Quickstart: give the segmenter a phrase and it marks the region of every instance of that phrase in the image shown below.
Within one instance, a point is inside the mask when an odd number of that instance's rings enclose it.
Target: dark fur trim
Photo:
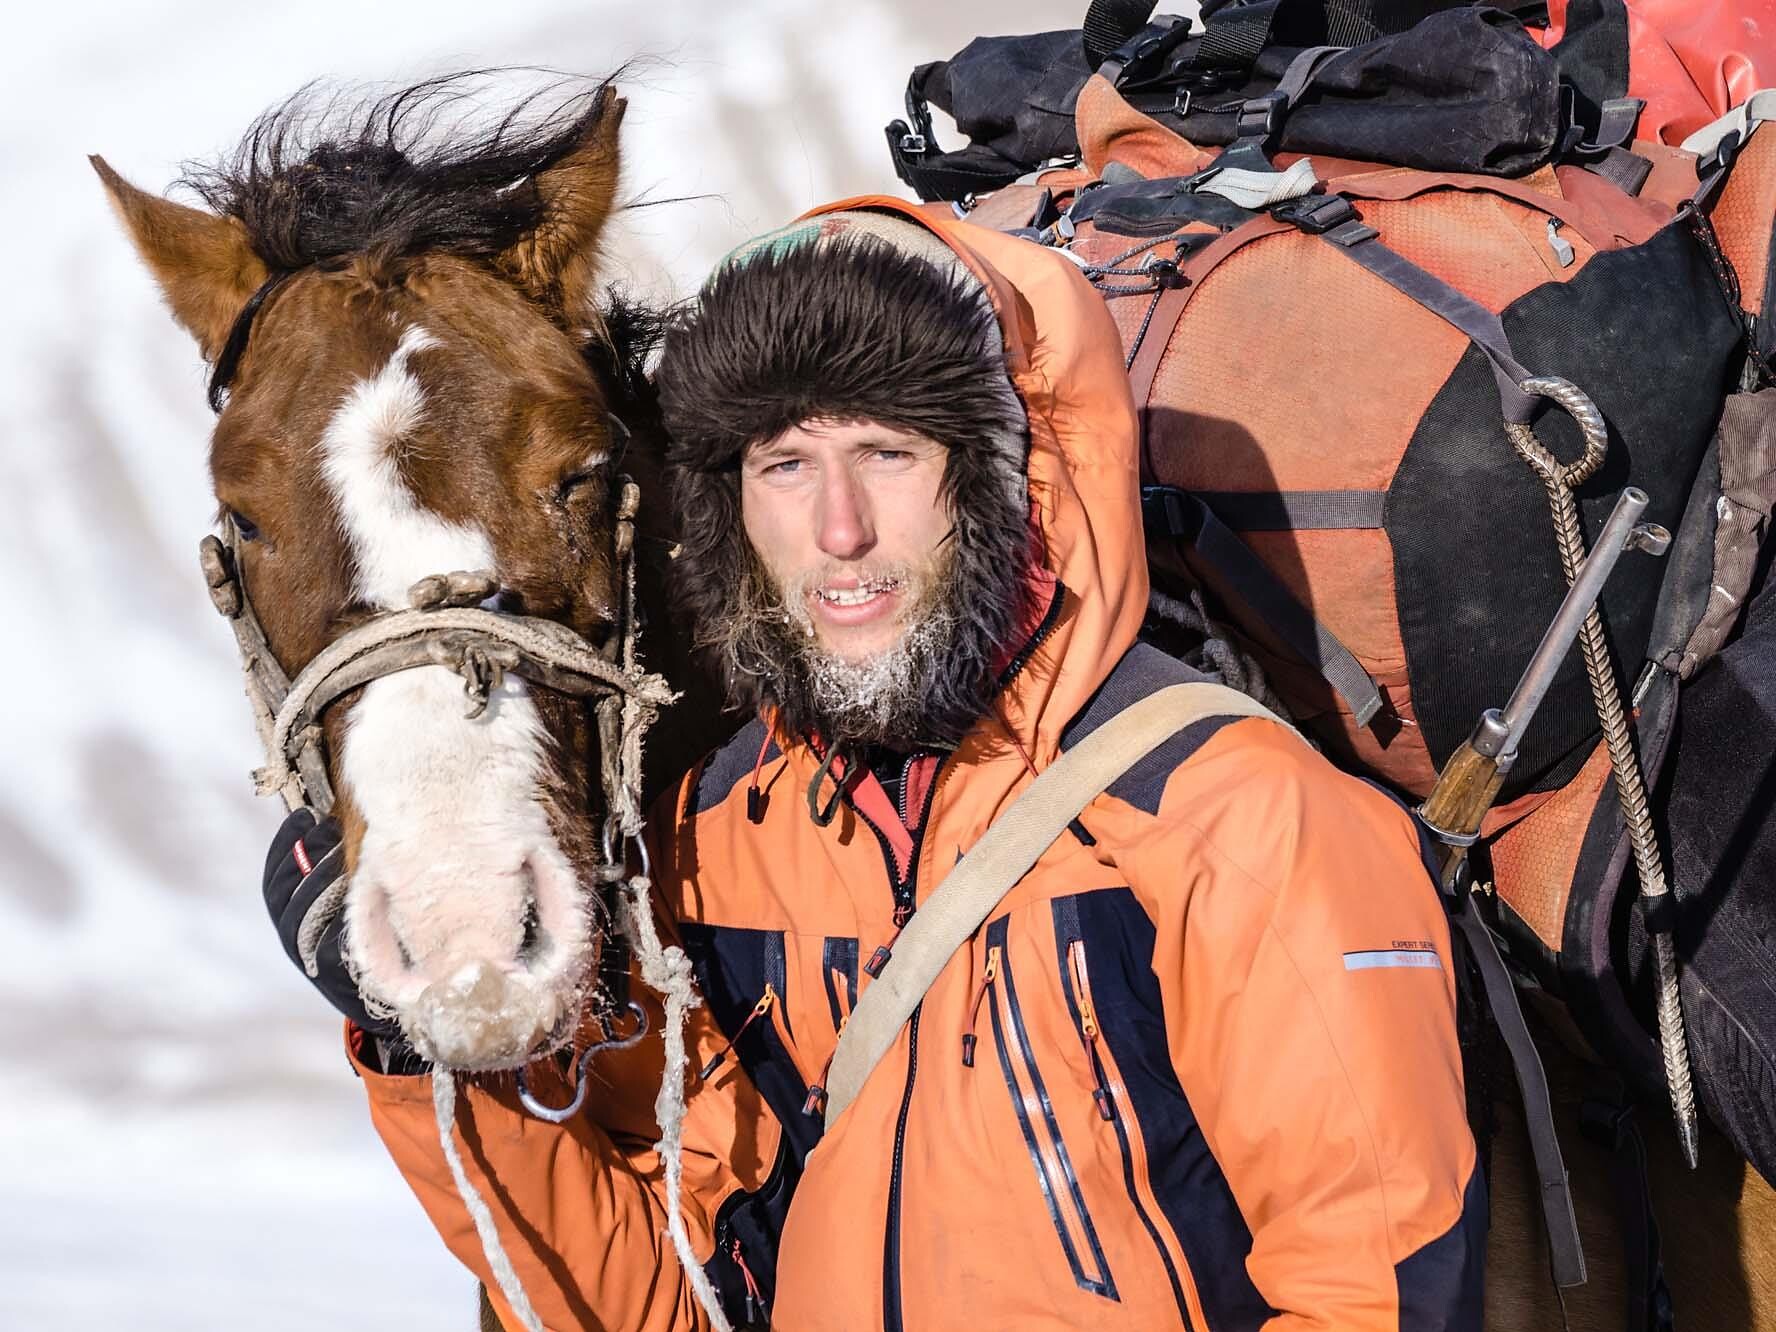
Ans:
[[[816,239],[811,235],[760,249],[724,267],[668,327],[657,381],[669,438],[669,471],[683,542],[674,570],[678,593],[706,649],[725,642],[733,615],[750,600],[742,581],[757,574],[740,523],[738,462],[745,448],[810,420],[873,420],[917,432],[949,446],[943,492],[954,521],[950,558],[959,604],[968,608],[952,649],[954,686],[936,690],[919,740],[953,746],[986,708],[993,689],[993,665],[1009,647],[1023,608],[1031,548],[1025,469],[1028,421],[1005,368],[1001,337],[991,306],[971,276],[947,272],[872,235]],[[804,737],[813,720],[801,714],[794,682],[764,680],[717,662],[737,707],[777,706],[789,731]]]

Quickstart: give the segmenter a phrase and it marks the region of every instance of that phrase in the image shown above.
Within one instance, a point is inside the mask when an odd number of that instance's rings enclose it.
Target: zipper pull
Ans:
[[[761,1311],[768,1318],[768,1311],[762,1289],[745,1261],[740,1240],[736,1235],[731,1242],[730,1255],[742,1273],[746,1292],[746,1323],[750,1325],[757,1321]]]
[[[1571,266],[1575,260],[1574,247],[1563,237],[1557,233],[1562,224],[1559,218],[1549,218],[1547,222],[1547,241],[1556,258],[1556,262],[1563,268]]]
[[[974,1031],[982,1004],[988,990],[996,980],[1001,949],[996,946],[988,950],[984,972],[971,1006],[969,1022],[962,1039],[962,1062],[965,1067],[973,1068],[977,1039]]]
[[[774,988],[768,983],[762,995],[734,1035],[725,1043],[700,1071],[699,1080],[706,1080],[717,1070],[739,1039],[752,1024],[769,1010],[776,998]]]
[[[1101,1118],[1106,1121],[1114,1120],[1114,1106],[1103,1065],[1098,1053],[1097,1044],[1100,1031],[1090,993],[1082,939],[1075,939],[1068,945],[1068,958],[1073,971],[1075,997],[1080,1017],[1080,1032],[1095,1085],[1092,1094]]]
[[[903,917],[901,909],[897,907],[894,918],[895,929],[886,943],[878,947],[863,966],[862,971],[873,979],[879,976],[892,956],[892,949],[912,912],[910,907],[906,908],[906,913]]]

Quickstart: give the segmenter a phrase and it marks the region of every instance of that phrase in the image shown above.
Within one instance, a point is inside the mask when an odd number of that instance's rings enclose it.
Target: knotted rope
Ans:
[[[579,695],[605,691],[635,702],[637,725],[624,728],[638,734],[653,712],[675,697],[664,679],[607,660],[569,628],[551,621],[470,607],[439,607],[388,612],[338,637],[311,660],[292,683],[274,718],[265,765],[254,776],[261,794],[279,792],[295,778],[301,750],[318,742],[318,719],[332,701],[370,681],[401,670],[441,664],[464,675],[469,717],[485,709],[488,693],[510,671],[558,692]]]

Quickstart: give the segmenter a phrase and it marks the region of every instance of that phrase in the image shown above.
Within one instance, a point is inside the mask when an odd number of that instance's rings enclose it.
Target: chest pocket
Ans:
[[[1057,1108],[1055,1096],[1076,1096],[1071,1073],[1051,1065],[1050,1072],[1065,1079],[1052,1088],[1038,1061],[1037,1048],[1053,1053],[1055,1032],[1043,1028],[1032,1039],[1032,1024],[1020,999],[1019,974],[1025,963],[1036,960],[1037,950],[1010,948],[1010,917],[1002,917],[988,924],[985,942],[987,950],[976,1020],[990,1027],[993,1051],[991,1059],[970,1049],[969,1058],[995,1066],[1004,1082],[1037,1185],[1074,1281],[1082,1289],[1110,1300],[1119,1299],[1103,1246],[1060,1121],[1074,1118]],[[1036,976],[1027,976],[1045,995],[1050,989]]]
[[[808,1092],[822,1077],[839,1029],[857,999],[857,940],[787,935],[783,932],[690,923],[680,927],[699,991],[728,1044],[697,1073],[707,1079],[744,1075],[751,1080],[782,1129],[778,1156],[762,1188],[728,1198],[715,1221],[717,1248],[709,1272],[732,1315],[749,1322],[774,1298],[777,1251],[782,1229],[807,1156],[822,1135],[823,1117],[808,1110]]]
[[[805,1111],[809,1089],[820,1084],[840,1027],[856,1001],[858,945],[856,939],[799,935],[735,927],[686,924],[680,929],[700,993],[729,1044],[701,1071],[704,1077],[722,1077],[726,1066],[737,1066],[755,1084],[801,1159],[821,1137],[822,1117]]]

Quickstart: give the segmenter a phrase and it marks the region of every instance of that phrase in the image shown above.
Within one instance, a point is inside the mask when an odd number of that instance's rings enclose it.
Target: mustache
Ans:
[[[781,580],[781,590],[785,600],[795,600],[819,594],[821,590],[841,582],[854,583],[858,589],[877,593],[917,587],[926,581],[926,576],[913,566],[905,562],[854,564],[831,562]]]

